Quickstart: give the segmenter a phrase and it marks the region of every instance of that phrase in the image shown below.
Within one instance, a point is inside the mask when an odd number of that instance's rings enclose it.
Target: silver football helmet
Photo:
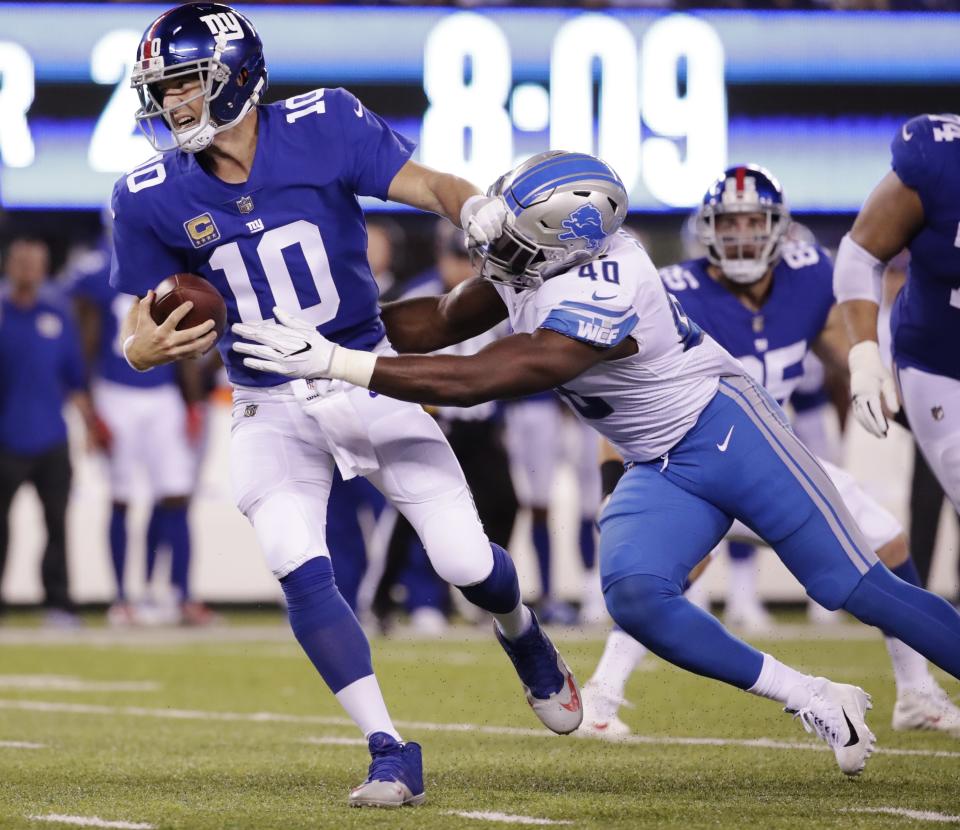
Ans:
[[[482,276],[523,289],[536,287],[545,280],[581,262],[589,261],[605,251],[610,237],[620,228],[627,214],[628,195],[622,182],[614,170],[601,160],[587,154],[548,150],[532,157],[501,177],[491,187],[487,195],[503,197],[512,216],[497,239],[472,251]]]

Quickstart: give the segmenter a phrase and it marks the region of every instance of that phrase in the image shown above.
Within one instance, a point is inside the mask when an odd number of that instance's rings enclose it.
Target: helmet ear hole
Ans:
[[[241,87],[245,85],[249,78],[249,71],[245,68],[243,68],[237,73],[235,82],[237,86]]]

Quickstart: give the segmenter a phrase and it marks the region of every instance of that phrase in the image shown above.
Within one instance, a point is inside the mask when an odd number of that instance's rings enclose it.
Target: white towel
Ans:
[[[317,422],[326,439],[337,466],[344,480],[359,476],[365,476],[378,470],[380,465],[373,445],[370,439],[366,420],[354,405],[351,399],[357,393],[367,394],[367,390],[352,386],[341,381],[319,380],[294,380],[290,385],[303,411]]]

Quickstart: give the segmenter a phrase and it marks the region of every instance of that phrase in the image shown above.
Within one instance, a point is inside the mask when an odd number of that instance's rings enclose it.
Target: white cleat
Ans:
[[[841,771],[850,776],[855,776],[861,773],[874,749],[876,738],[866,724],[865,717],[867,710],[872,708],[871,696],[857,686],[835,683],[821,677],[814,679],[814,683],[795,687],[790,693],[785,711],[800,719],[806,731],[823,739],[833,751]]]
[[[908,689],[898,696],[893,712],[892,728],[899,731],[916,730],[931,730],[943,732],[960,739],[960,709],[952,701],[945,691],[932,681],[932,686],[922,689]]]
[[[576,734],[583,737],[591,737],[618,743],[631,734],[631,728],[618,717],[619,708],[624,701],[606,693],[596,685],[589,682],[581,688],[581,700],[583,711],[583,720]]]

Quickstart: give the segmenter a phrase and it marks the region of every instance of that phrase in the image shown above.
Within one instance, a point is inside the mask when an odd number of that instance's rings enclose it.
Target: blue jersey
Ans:
[[[136,299],[131,295],[122,293],[109,284],[110,256],[109,251],[101,249],[87,253],[80,261],[75,269],[69,289],[71,296],[85,300],[96,307],[99,317],[99,342],[95,364],[92,368],[95,375],[115,383],[142,388],[152,388],[175,382],[175,369],[173,364],[162,365],[145,372],[139,372],[130,367],[123,355],[120,333],[122,323]]]
[[[896,363],[960,379],[960,203],[956,195],[960,186],[960,115],[924,115],[907,122],[892,142],[892,168],[903,183],[918,193],[924,212],[924,225],[909,244],[911,259],[907,281],[894,304],[891,317],[892,350]]]
[[[62,412],[67,394],[85,388],[85,370],[78,333],[67,308],[54,291],[43,293],[32,307],[25,309],[14,305],[5,293],[0,298],[0,448],[9,452],[27,455],[39,454],[67,442],[67,431]]]
[[[676,295],[687,315],[742,363],[750,375],[781,404],[789,398],[803,378],[803,361],[813,342],[822,331],[834,302],[832,283],[832,265],[824,250],[806,243],[790,242],[783,246],[781,258],[774,268],[771,292],[759,312],[750,311],[736,296],[707,274],[710,262],[704,257],[661,269],[660,275],[668,290]]]
[[[366,258],[366,229],[357,196],[366,195],[386,199],[390,183],[414,147],[344,89],[321,89],[258,108],[257,150],[247,182],[229,185],[206,171],[195,156],[175,150],[154,158],[118,181],[113,192],[114,248],[111,283],[125,293],[143,295],[166,277],[177,272],[195,272],[210,281],[227,302],[228,328],[218,345],[232,383],[249,386],[271,386],[286,382],[281,376],[247,369],[231,347],[234,340],[228,325],[272,319],[272,308],[277,305],[312,323],[327,339],[352,348],[370,350],[386,335],[378,309],[378,290]]]

